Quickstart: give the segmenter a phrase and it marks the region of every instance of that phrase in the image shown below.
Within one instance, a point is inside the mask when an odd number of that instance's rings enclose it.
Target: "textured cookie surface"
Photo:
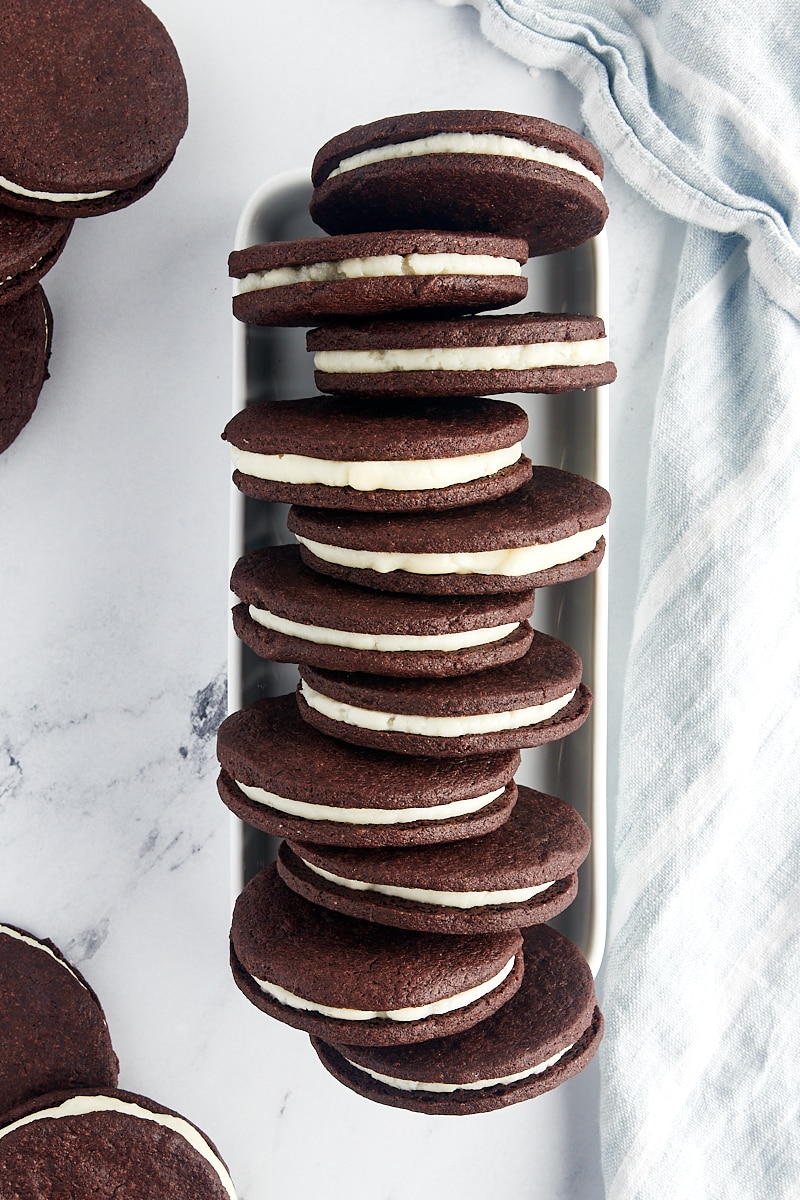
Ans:
[[[51,1093],[5,1114],[0,1123],[0,1195],[11,1200],[73,1200],[85,1197],[95,1200],[119,1200],[123,1197],[139,1200],[237,1200],[233,1184],[216,1147],[198,1128],[178,1114],[141,1095],[115,1089],[85,1088]]]
[[[273,863],[250,881],[236,902],[231,929],[231,961],[235,982],[251,1002],[281,1022],[322,1035],[337,1035],[363,1045],[399,1045],[469,1028],[507,1002],[518,988],[522,977],[521,935],[516,931],[456,938],[384,927],[347,917],[308,902],[284,886]]]
[[[321,575],[304,566],[298,546],[288,545],[259,549],[238,560],[231,577],[231,590],[243,601],[232,610],[233,625],[238,636],[259,656],[276,661],[304,663],[335,670],[422,677],[463,675],[523,656],[533,635],[528,620],[533,608],[534,594],[522,592],[470,598],[409,596],[371,591]]]
[[[288,401],[263,401],[244,408],[232,418],[221,436],[229,442],[236,486],[258,500],[370,511],[399,511],[447,508],[488,500],[515,490],[530,478],[531,465],[520,449],[529,425],[525,412],[516,404],[484,397],[384,400],[315,397]]]
[[[521,759],[515,750],[470,759],[434,759],[409,757],[358,748],[322,734],[300,718],[294,695],[263,699],[228,717],[218,730],[217,753],[222,769],[218,785],[222,799],[242,820],[273,835],[346,846],[418,845],[478,836],[500,826],[508,817],[518,793],[512,779]],[[244,793],[243,787],[256,794],[259,800]]]
[[[568,128],[532,116],[487,110],[447,110],[398,115],[353,128],[331,139],[317,152],[312,169],[313,193],[310,208],[312,218],[329,233],[398,228],[470,229],[515,234],[528,239],[531,255],[550,253],[577,245],[601,231],[609,212],[602,191],[603,159],[592,144]],[[365,164],[358,156],[392,146],[402,146],[401,156]],[[455,135],[456,141],[441,143],[442,135]],[[413,151],[421,149],[432,151],[418,157]]]
[[[470,676],[425,681],[327,671],[302,664],[297,698],[302,718],[322,732],[359,745],[387,749],[399,754],[440,756],[484,754],[506,749],[536,746],[571,734],[584,723],[591,705],[591,692],[581,681],[582,663],[576,652],[559,640],[536,631],[529,651],[519,660]]]
[[[0,452],[4,451],[15,439],[30,419],[34,411],[44,382],[48,377],[48,367],[52,337],[52,314],[43,289],[37,284],[14,300],[0,307]]]
[[[520,270],[529,253],[524,239],[475,234],[404,230],[262,244],[233,252],[229,258],[229,273],[234,279],[233,315],[246,322],[278,326],[311,325],[348,316],[359,317],[409,310],[430,309],[472,311],[505,306],[525,298],[528,283]]]
[[[7,207],[0,207],[0,304],[8,303],[34,286],[55,263],[63,250],[72,227],[72,220],[39,217]]]
[[[140,0],[116,0],[112,6],[100,0],[60,0],[54,4],[31,4],[23,0],[5,0],[0,38],[4,67],[0,80],[0,178],[0,194],[7,205],[43,215],[86,216],[122,207],[146,192],[167,167],[186,128],[188,111],[185,78],[175,49],[163,25]]]
[[[326,1044],[315,1037],[311,1040],[324,1065],[340,1081],[363,1096],[383,1104],[432,1114],[457,1115],[490,1111],[542,1094],[578,1073],[594,1057],[602,1036],[603,1018],[597,1005],[590,968],[576,946],[547,925],[527,929],[524,936],[525,972],[522,985],[512,1000],[492,1017],[466,1033],[429,1042],[414,1047],[374,1048]],[[524,1077],[508,1080],[521,1072]]]
[[[604,324],[599,317],[555,313],[529,312],[431,320],[346,323],[312,329],[307,335],[307,348],[314,353],[315,384],[323,392],[402,396],[468,395],[482,393],[528,392],[557,393],[612,383],[617,370],[609,358]]]
[[[286,523],[301,543],[303,559],[315,570],[368,587],[423,594],[469,594],[524,590],[581,577],[594,570],[602,559],[605,543],[601,533],[612,504],[608,492],[594,481],[550,467],[535,466],[531,481],[507,497],[443,514],[350,514],[345,522],[326,510],[297,506],[291,507]],[[534,555],[509,556],[504,552],[537,548]]]
[[[43,1093],[83,1085],[116,1086],[118,1065],[100,1002],[81,974],[71,965],[51,941],[34,938],[32,934],[12,926],[0,925],[0,1114]]]
[[[569,905],[577,890],[576,870],[588,853],[590,842],[589,828],[570,804],[520,785],[518,801],[508,821],[495,833],[453,844],[415,849],[361,851],[323,847],[310,843],[283,843],[278,854],[278,870],[286,884],[313,902],[356,917],[399,927],[461,934],[507,928],[520,928],[548,920]]]

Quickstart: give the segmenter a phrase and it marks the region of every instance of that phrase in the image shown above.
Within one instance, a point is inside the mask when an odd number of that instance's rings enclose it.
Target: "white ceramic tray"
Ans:
[[[602,959],[606,933],[607,885],[606,744],[607,644],[607,583],[605,563],[595,574],[581,580],[537,591],[533,626],[565,641],[582,655],[585,679],[594,693],[593,711],[584,727],[566,739],[524,752],[517,781],[571,801],[589,823],[593,838],[590,856],[580,871],[578,897],[554,923],[581,948],[596,975]],[[512,396],[529,413],[530,429],[524,448],[534,463],[548,464],[581,474],[607,486],[608,464],[607,388],[599,388],[557,396]],[[312,360],[305,348],[305,330],[247,326],[233,319],[233,412],[262,399],[291,399],[315,394]],[[519,309],[595,313],[608,324],[608,281],[605,233],[582,247],[528,263],[529,292]],[[241,248],[261,242],[322,235],[310,219],[307,208],[311,187],[306,171],[291,171],[269,180],[252,195],[241,214],[234,247]],[[297,681],[296,667],[259,660],[229,631],[228,705],[231,713],[258,698],[292,691]],[[248,500],[231,486],[231,566],[245,550],[294,540],[285,525],[287,506]],[[231,885],[234,899],[251,875],[274,856],[278,843],[232,817]]]

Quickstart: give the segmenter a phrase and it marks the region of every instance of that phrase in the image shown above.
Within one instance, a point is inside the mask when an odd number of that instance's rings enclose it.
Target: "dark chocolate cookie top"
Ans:
[[[100,1001],[81,974],[49,939],[39,939],[15,926],[0,925],[0,1088],[0,1114],[47,1092],[85,1085],[116,1086],[118,1066]]]
[[[522,408],[514,403],[482,397],[392,400],[346,399],[319,396],[295,400],[258,402],[243,409],[229,421],[221,437],[240,449],[264,455],[292,454],[337,461],[399,461],[457,457],[509,447],[522,440],[528,431],[528,417]]]
[[[466,677],[418,680],[320,670],[304,664],[300,668],[301,680],[319,692],[336,700],[365,709],[379,712],[451,717],[510,711],[547,703],[579,688],[583,666],[577,652],[559,640],[537,631],[527,654],[515,661]]]
[[[337,324],[310,330],[306,339],[308,351],[319,351],[489,347],[592,341],[606,337],[604,322],[597,316],[565,313],[529,312],[525,313],[496,314],[409,321],[369,321]]]
[[[286,887],[272,864],[252,879],[236,902],[231,931],[232,946],[239,964],[255,980],[266,981],[306,1000],[336,1009],[381,1013],[432,1004],[481,985],[501,972],[522,946],[519,932],[458,938],[386,928],[344,916],[308,902]]]
[[[236,1193],[226,1166],[213,1143],[196,1126],[177,1113],[144,1096],[109,1088],[85,1088],[53,1092],[5,1114],[0,1125],[0,1194],[4,1197],[73,1200],[77,1197],[110,1200],[128,1197],[144,1200],[236,1200]]]
[[[483,255],[513,259],[524,265],[528,256],[527,244],[523,238],[505,238],[497,235],[440,231],[421,231],[396,230],[377,233],[370,232],[281,242],[263,243],[232,252],[228,261],[230,277],[242,278],[250,272],[268,270],[286,266],[304,266],[324,262],[338,262],[344,259],[391,255],[433,254]]]
[[[7,303],[31,288],[54,265],[65,245],[73,224],[72,220],[55,218],[39,217],[7,207],[0,207],[0,304]]]
[[[452,633],[526,620],[533,610],[534,593],[526,592],[465,598],[409,596],[371,591],[321,575],[304,565],[297,545],[262,548],[242,557],[235,565],[231,578],[231,589],[242,601],[302,624],[369,634],[386,633],[416,636]]]
[[[346,520],[329,510],[292,506],[287,519],[289,529],[296,534],[320,543],[358,549],[381,549],[411,553],[451,553],[511,548],[559,541],[581,531],[602,527],[609,513],[611,501],[607,491],[590,479],[547,466],[534,466],[532,481],[510,495],[491,502],[441,513],[395,514],[348,513]]]
[[[85,201],[68,200],[60,204],[65,216],[83,214],[82,202],[92,211],[116,207],[125,193],[160,173],[170,161],[187,125],[187,92],[182,68],[171,39],[159,20],[141,0],[62,0],[49,4],[32,4],[24,0],[5,0],[0,30],[3,70],[0,79],[0,177],[14,186],[46,195],[41,201],[2,185],[5,203],[31,212],[46,212],[59,208],[52,196],[79,194]],[[116,195],[89,200],[92,193],[111,191]]]
[[[16,299],[0,306],[0,452],[4,451],[15,439],[30,419],[36,406],[43,384],[48,377],[48,367],[52,338],[52,312],[41,285],[36,284]]]
[[[356,126],[330,139],[317,152],[312,167],[312,181],[315,186],[321,183],[342,160],[368,149],[427,137],[441,133],[457,133],[466,132],[498,135],[515,138],[571,156],[581,162],[599,177],[603,178],[603,159],[593,144],[569,128],[531,115],[488,110],[436,110],[387,117],[364,125]]]
[[[300,718],[293,694],[261,700],[228,717],[218,730],[217,751],[221,765],[230,777],[287,798],[336,807],[392,809],[433,807],[447,802],[484,795],[504,786],[512,779],[521,758],[516,750],[465,759],[433,760],[357,748],[319,733]]]

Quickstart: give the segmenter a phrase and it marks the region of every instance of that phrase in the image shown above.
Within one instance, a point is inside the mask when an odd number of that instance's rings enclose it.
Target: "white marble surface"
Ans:
[[[482,40],[473,10],[441,8],[430,0],[310,0],[302,6],[242,0],[230,6],[205,0],[153,0],[180,50],[190,89],[190,129],[171,168],[152,194],[124,212],[78,224],[61,260],[45,282],[56,320],[51,374],[32,422],[0,461],[0,918],[53,938],[82,969],[103,1000],[121,1063],[121,1086],[159,1098],[199,1123],[220,1146],[243,1200],[281,1196],[358,1200],[474,1200],[502,1192],[511,1199],[598,1200],[603,1195],[598,1127],[603,1058],[557,1092],[493,1115],[435,1121],[369,1104],[337,1085],[323,1072],[303,1035],[264,1018],[239,995],[228,972],[229,814],[216,797],[213,734],[224,709],[227,614],[228,465],[220,434],[230,407],[230,317],[226,260],[240,210],[256,185],[275,173],[309,163],[322,141],[355,123],[417,108],[484,107],[534,112],[580,127],[577,95],[551,72],[532,75]],[[634,597],[647,443],[668,314],[669,282],[682,237],[682,227],[652,212],[609,170],[612,332],[621,380],[612,391],[612,467],[610,769],[612,805],[621,681]]]

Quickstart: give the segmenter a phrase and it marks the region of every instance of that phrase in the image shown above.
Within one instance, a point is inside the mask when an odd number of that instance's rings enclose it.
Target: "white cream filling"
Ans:
[[[466,1007],[496,989],[512,971],[515,961],[515,955],[495,976],[484,982],[460,993],[427,1004],[392,1010],[375,1011],[339,1008],[317,1003],[296,995],[277,985],[252,977],[262,990],[287,1006],[305,1011],[310,1011],[341,1020],[362,1021],[382,1018],[400,1022],[410,1022],[424,1019],[430,1016],[441,1015]]]
[[[329,821],[345,824],[372,825],[391,825],[427,821],[446,820],[471,814],[485,808],[505,792],[505,786],[483,795],[445,803],[431,807],[424,807],[396,809],[346,808],[314,804],[282,797],[261,788],[244,784],[235,779],[236,786],[252,801],[275,809],[288,815],[308,820]]]
[[[518,158],[554,166],[581,175],[602,191],[602,180],[579,160],[566,153],[535,145],[524,140],[499,134],[456,132],[435,134],[404,142],[367,149],[342,160],[329,172],[327,179],[342,173],[378,162],[438,153],[457,154],[484,154]]]
[[[518,577],[536,573],[578,559],[595,548],[606,529],[602,526],[579,532],[567,538],[552,542],[494,550],[456,553],[432,553],[386,552],[327,545],[299,535],[296,539],[321,560],[343,566],[374,571],[381,574],[399,570],[420,575],[474,574]]]
[[[387,490],[398,491],[412,491],[442,488],[491,476],[518,461],[522,451],[521,442],[497,450],[438,459],[398,460],[335,461],[294,454],[259,454],[230,445],[232,466],[245,474],[256,478],[295,484],[320,484],[332,487],[350,487],[359,491]]]
[[[450,1093],[460,1090],[480,1090],[499,1085],[511,1084],[543,1072],[556,1063],[572,1048],[574,1042],[545,1061],[525,1070],[497,1078],[458,1083],[428,1082],[416,1081],[388,1076],[346,1059],[350,1066],[369,1075],[376,1080],[396,1089],[406,1091],[422,1091],[442,1093]]]
[[[69,1099],[56,1106],[32,1113],[13,1122],[0,1130],[0,1139],[22,1127],[43,1119],[58,1119],[64,1117],[82,1116],[97,1112],[116,1112],[152,1122],[177,1133],[205,1160],[218,1176],[231,1200],[237,1200],[235,1190],[226,1168],[197,1129],[184,1119],[170,1114],[154,1112],[137,1104],[108,1096],[81,1095]]]
[[[545,721],[567,706],[575,694],[575,690],[550,702],[509,711],[447,717],[433,717],[416,714],[398,714],[366,709],[335,700],[311,688],[305,681],[301,681],[301,693],[310,707],[332,720],[372,731],[387,731],[438,737],[455,737],[519,729]]]
[[[500,370],[523,371],[543,368],[593,366],[608,361],[608,338],[589,340],[560,342],[552,341],[519,345],[415,348],[398,349],[318,351],[314,356],[314,369],[327,373],[362,373],[371,374],[414,371],[483,371]]]
[[[87,985],[78,975],[71,965],[58,956],[45,944],[13,928],[0,924],[0,935],[4,935],[22,942],[49,955],[57,964],[67,970],[69,974],[73,976],[80,985],[86,989]]]
[[[113,190],[104,190],[87,193],[56,193],[31,190],[4,178],[0,177],[0,188],[10,192],[30,198],[51,201],[55,203],[96,199],[105,197],[113,194]]]
[[[358,891],[376,892],[385,895],[423,904],[432,904],[444,907],[463,909],[471,909],[479,906],[523,903],[553,886],[554,881],[518,889],[467,891],[443,891],[369,882],[339,876],[301,858],[305,866],[331,883]]]
[[[249,612],[252,619],[265,628],[316,644],[379,652],[410,652],[429,651],[456,652],[463,649],[490,644],[501,640],[520,626],[518,622],[507,623],[496,627],[475,629],[440,635],[418,635],[365,633],[314,626],[293,621],[250,605]]]
[[[522,272],[521,264],[513,259],[483,254],[438,253],[434,254],[412,253],[405,255],[396,254],[355,257],[334,261],[324,261],[300,266],[282,267],[251,272],[234,284],[235,290],[239,294],[308,282],[324,282],[344,280],[412,276],[520,276]]]

